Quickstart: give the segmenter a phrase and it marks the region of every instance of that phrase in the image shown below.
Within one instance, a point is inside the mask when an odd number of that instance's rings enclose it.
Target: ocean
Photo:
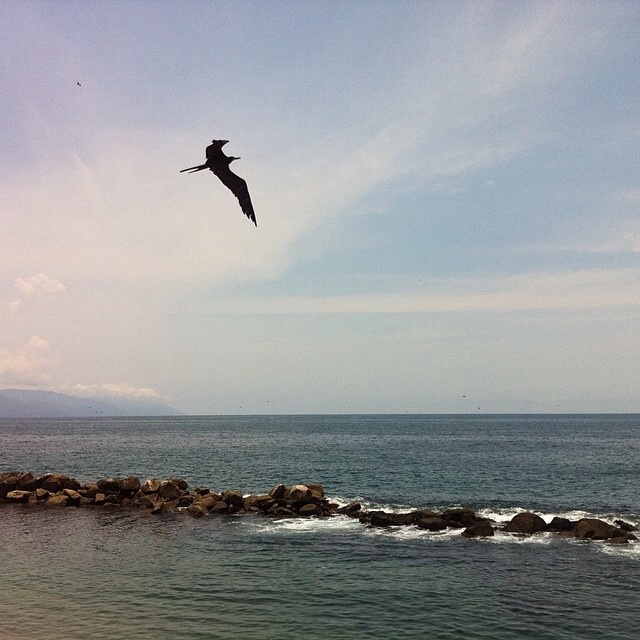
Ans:
[[[623,545],[563,538],[545,533],[525,537],[499,532],[492,538],[464,539],[457,528],[435,533],[413,527],[377,528],[344,516],[329,518],[268,518],[256,515],[214,515],[196,519],[183,512],[154,515],[135,510],[30,507],[0,504],[0,638],[10,640],[87,640],[304,639],[541,638],[637,638],[640,603],[640,542]],[[620,519],[640,527],[640,415],[308,415],[300,416],[218,416],[85,419],[0,419],[0,471],[62,472],[83,482],[105,477],[184,478],[190,485],[262,494],[278,483],[320,482],[335,502],[360,501],[364,508],[395,511],[465,506],[501,524],[520,511],[535,511],[549,523],[552,517]]]

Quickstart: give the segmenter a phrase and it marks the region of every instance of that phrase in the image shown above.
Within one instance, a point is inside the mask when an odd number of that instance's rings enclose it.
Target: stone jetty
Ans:
[[[251,514],[275,517],[332,517],[340,515],[355,518],[370,527],[412,527],[435,532],[451,529],[460,530],[462,536],[468,538],[493,536],[498,531],[523,536],[547,533],[584,540],[598,540],[613,544],[624,544],[637,540],[634,526],[621,520],[611,524],[597,518],[583,518],[576,521],[555,517],[548,523],[537,514],[528,512],[517,513],[508,523],[497,524],[478,515],[469,508],[453,508],[438,512],[420,509],[401,513],[378,510],[364,511],[360,503],[352,502],[344,506],[330,501],[325,495],[324,487],[319,483],[278,484],[263,494],[247,494],[231,488],[219,493],[201,485],[190,491],[186,481],[180,478],[150,479],[143,481],[134,476],[119,478],[112,477],[84,483],[63,474],[51,473],[36,477],[30,472],[11,471],[0,473],[0,506],[7,504],[21,504],[29,506],[67,508],[135,509],[155,515],[174,512],[183,512],[194,517],[206,517],[218,514]]]

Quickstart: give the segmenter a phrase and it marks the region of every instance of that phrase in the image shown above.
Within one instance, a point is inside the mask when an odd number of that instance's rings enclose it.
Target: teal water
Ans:
[[[0,639],[35,639],[362,638],[636,638],[640,582],[640,543],[618,547],[540,536],[520,538],[504,534],[485,540],[467,540],[454,530],[435,534],[407,527],[389,530],[372,529],[348,518],[271,520],[249,516],[227,516],[193,519],[182,513],[155,517],[137,512],[66,509],[46,510],[4,505],[0,508],[1,572],[0,603]],[[508,520],[517,510],[537,510],[548,522],[552,516],[622,518],[639,526],[640,416],[400,416],[197,417],[75,420],[0,420],[0,470],[61,471],[84,481],[106,476],[135,474],[142,478],[180,476],[193,486],[261,492],[280,482],[319,481],[331,498],[390,509],[467,505],[498,521]]]

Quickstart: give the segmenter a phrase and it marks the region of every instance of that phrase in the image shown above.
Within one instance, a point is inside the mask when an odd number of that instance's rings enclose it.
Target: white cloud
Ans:
[[[10,302],[10,309],[14,312],[18,311],[21,307],[24,300],[32,298],[41,298],[44,294],[65,292],[66,286],[58,279],[52,278],[43,273],[24,278],[20,277],[15,279],[15,287],[21,297]]]
[[[13,352],[7,349],[0,349],[0,382],[4,385],[10,384],[25,385],[38,385],[48,382],[50,375],[50,370],[54,360],[49,343],[35,334],[27,343]]]
[[[116,383],[86,384],[79,383],[64,386],[64,391],[75,395],[91,397],[112,397],[144,399],[155,399],[160,400],[164,398],[152,388],[144,387],[137,387],[128,383]]]
[[[61,292],[65,291],[66,287],[58,279],[52,278],[42,273],[25,278],[18,277],[15,281],[15,285],[20,294],[26,297],[34,296],[41,297],[44,293]]]

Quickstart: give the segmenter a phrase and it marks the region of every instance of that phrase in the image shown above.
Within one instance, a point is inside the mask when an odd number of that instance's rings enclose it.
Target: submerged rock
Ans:
[[[461,535],[465,537],[487,537],[494,536],[495,532],[493,527],[488,520],[479,521],[464,530]]]

